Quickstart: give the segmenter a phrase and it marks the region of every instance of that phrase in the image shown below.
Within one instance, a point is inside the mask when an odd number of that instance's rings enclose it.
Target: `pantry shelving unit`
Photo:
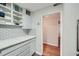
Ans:
[[[22,8],[15,4],[10,3],[6,3],[6,5],[0,4],[0,9],[2,9],[5,14],[5,17],[0,17],[0,24],[12,25],[16,25],[21,26],[22,21],[23,17],[22,14],[23,16]],[[18,9],[14,8],[18,6]],[[18,10],[19,10],[19,11],[18,12]]]

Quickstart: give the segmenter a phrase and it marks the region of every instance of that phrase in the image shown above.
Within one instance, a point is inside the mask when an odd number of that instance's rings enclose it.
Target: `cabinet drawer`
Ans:
[[[0,56],[3,56],[1,54],[0,52]]]
[[[30,49],[25,49],[22,53],[17,56],[29,56],[30,54]]]
[[[24,45],[29,43],[30,41],[26,42],[25,42],[17,45],[4,50],[1,52],[1,55],[5,55],[12,52],[13,51],[23,46]]]
[[[24,45],[26,46],[21,47],[14,51],[6,55],[7,56],[17,56],[17,55],[22,53],[22,52],[26,50],[24,49],[28,49],[29,51],[29,44]]]

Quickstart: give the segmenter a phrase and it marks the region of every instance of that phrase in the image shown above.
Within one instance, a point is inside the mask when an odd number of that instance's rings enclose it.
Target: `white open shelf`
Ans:
[[[18,14],[22,15],[22,13],[17,11],[13,10],[13,12]]]
[[[0,20],[5,20],[3,21],[8,20],[12,20],[10,19],[5,19],[7,18],[0,17]]]
[[[18,17],[18,18],[22,19],[22,16],[19,16],[15,14],[13,14],[14,17]]]
[[[0,7],[4,8],[10,11],[11,11],[11,8],[8,7],[0,4]]]
[[[16,26],[22,27],[22,25],[17,25],[10,23],[5,23],[7,24],[2,23],[2,24],[0,22],[0,26],[1,25],[7,26],[5,25]]]
[[[0,24],[6,24],[7,25],[9,24],[9,25],[15,25],[14,20],[16,19],[18,23],[18,19],[20,20],[22,20],[23,16],[22,16],[22,12],[15,11],[15,9],[13,8],[14,4],[11,3],[11,4],[10,3],[6,3],[6,6],[3,5],[1,3],[0,6],[5,14],[5,17],[0,17]],[[1,23],[1,21],[3,21],[3,23]],[[20,25],[16,25],[16,26],[20,26]],[[9,5],[7,6],[7,5]],[[17,18],[19,18],[17,19]],[[9,7],[8,6],[9,6]]]
[[[11,16],[11,13],[7,12],[3,12],[6,14]]]

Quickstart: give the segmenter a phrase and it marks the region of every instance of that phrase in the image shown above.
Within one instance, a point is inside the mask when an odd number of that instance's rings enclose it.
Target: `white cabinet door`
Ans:
[[[20,54],[27,49],[29,49],[29,44],[24,45],[26,46],[21,47],[14,51],[6,55],[7,56],[16,56]]]
[[[23,21],[22,25],[23,27],[21,28],[26,29],[32,29],[32,20],[31,16],[25,14],[26,12],[26,10],[22,11],[24,12],[23,17]]]
[[[36,47],[35,43],[35,39],[32,39],[31,41],[30,39],[29,48],[22,52],[19,56],[32,56],[32,55],[35,51],[35,47]]]
[[[35,38],[32,39],[23,43],[17,45],[9,48],[5,50],[3,50],[0,54],[0,55],[7,56],[31,56],[35,51],[35,46],[36,48],[35,43]]]
[[[35,43],[35,39],[32,39],[30,45],[30,55],[32,55],[35,51],[36,46]]]
[[[30,56],[30,49],[28,49],[30,48],[26,49],[20,54],[17,56]]]
[[[26,45],[30,43],[30,41],[25,42],[20,44],[18,44],[12,47],[6,49],[2,51],[1,52],[2,55],[5,55],[19,48],[21,48],[21,47]]]
[[[1,52],[2,55],[5,55],[21,47],[24,45],[30,43],[28,42],[24,42],[26,43],[19,44],[17,45],[6,49]]]
[[[1,52],[0,55],[1,56],[2,56]]]

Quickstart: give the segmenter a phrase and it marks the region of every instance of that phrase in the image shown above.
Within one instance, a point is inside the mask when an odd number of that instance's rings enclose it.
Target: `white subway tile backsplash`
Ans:
[[[18,37],[26,35],[26,33],[20,28],[11,28],[13,27],[9,28],[10,27],[4,28],[0,27],[0,40],[9,39]]]

